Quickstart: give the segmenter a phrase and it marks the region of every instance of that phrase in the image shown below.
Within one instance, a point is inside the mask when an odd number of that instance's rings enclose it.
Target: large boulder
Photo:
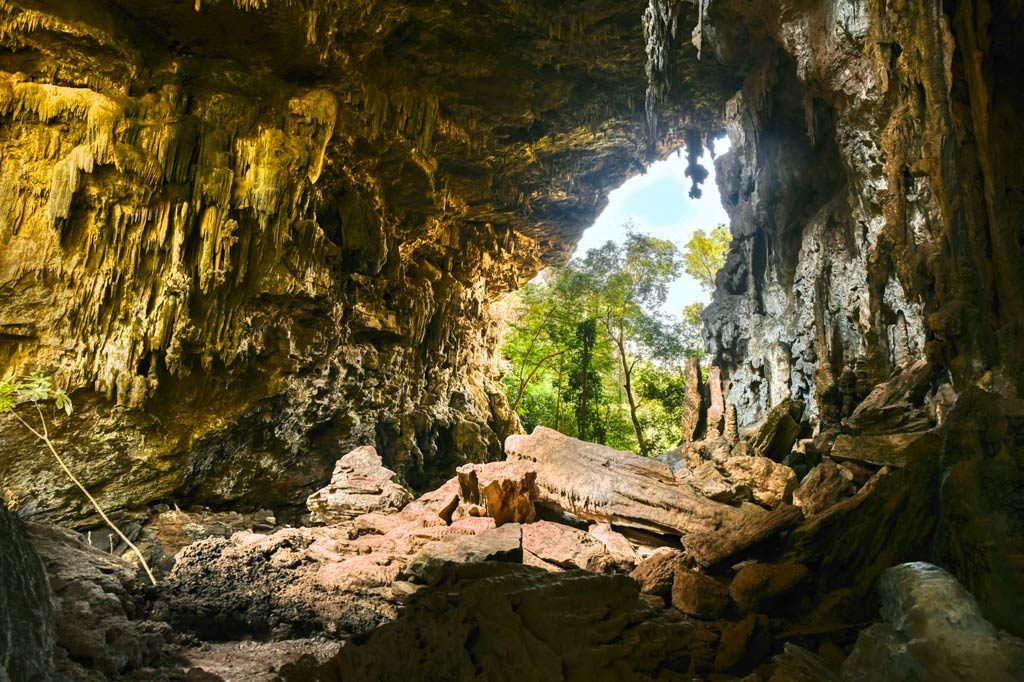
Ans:
[[[757,562],[743,565],[737,572],[729,586],[729,594],[740,610],[765,612],[766,608],[772,606],[775,601],[800,585],[808,575],[808,568],[801,564],[788,563],[784,564],[769,564]]]
[[[729,604],[730,598],[728,587],[716,580],[703,574],[678,567],[675,572],[671,594],[671,602],[673,607],[688,615],[704,619],[715,619],[722,615]]]
[[[785,399],[771,409],[760,424],[752,431],[751,446],[756,455],[780,461],[789,453],[800,432],[800,423],[804,410],[804,402],[796,400]]]
[[[593,534],[567,526],[546,521],[540,521],[523,526],[523,549],[547,563],[565,569],[583,569],[598,573],[618,571],[626,572],[632,568],[632,564],[619,553],[611,553],[606,544]]]
[[[499,526],[505,523],[531,523],[536,517],[535,505],[538,494],[536,483],[536,472],[524,462],[512,461],[504,461],[485,464],[467,464],[457,469],[461,499],[465,506],[459,509],[467,515],[492,517]]]
[[[849,469],[840,466],[830,461],[825,461],[816,466],[804,477],[799,486],[793,493],[793,504],[800,507],[807,516],[821,513],[844,499],[854,492],[854,475]]]
[[[777,463],[766,457],[734,456],[724,460],[720,465],[725,475],[734,486],[745,486],[749,489],[754,500],[763,505],[773,508],[791,501],[793,491],[797,488],[798,481],[795,473],[789,466]]]
[[[676,477],[668,465],[630,453],[571,438],[551,429],[538,426],[530,436],[509,436],[505,445],[509,460],[526,462],[536,470],[540,501],[567,511],[580,518],[661,533],[681,534],[705,531],[714,532],[725,526],[738,523],[746,516],[741,510],[710,500]]]
[[[707,648],[695,625],[653,610],[640,599],[634,582],[624,576],[604,576],[575,571],[552,573],[525,566],[493,563],[456,567],[446,582],[418,594],[398,619],[343,647],[336,659],[308,679],[324,680],[637,680],[663,677],[684,679]]]
[[[398,511],[414,498],[412,494],[398,482],[396,473],[384,467],[381,457],[372,446],[362,446],[350,452],[337,461],[329,484],[308,497],[306,503],[315,522],[334,523],[354,518],[364,513]]]

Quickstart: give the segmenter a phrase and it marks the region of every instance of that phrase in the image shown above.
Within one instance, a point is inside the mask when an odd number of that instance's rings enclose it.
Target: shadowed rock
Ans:
[[[315,522],[334,523],[353,518],[365,513],[376,512],[398,511],[414,498],[412,494],[398,482],[396,473],[384,467],[381,458],[372,446],[362,446],[340,458],[335,466],[330,483],[309,497],[305,503]]]

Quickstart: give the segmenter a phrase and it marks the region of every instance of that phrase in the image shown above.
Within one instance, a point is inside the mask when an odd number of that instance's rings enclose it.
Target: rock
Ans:
[[[1019,680],[1024,670],[1024,641],[1000,632],[983,617],[976,601],[947,571],[928,563],[910,563],[894,567],[885,572],[879,582],[884,623],[873,625],[861,634],[856,645],[842,667],[842,680],[877,680],[881,682],[912,680],[948,680],[953,681],[996,680]]]
[[[916,457],[931,457],[938,458],[942,445],[941,440],[932,432],[911,433],[880,435],[856,435],[842,434],[836,438],[830,454],[833,459],[863,462],[878,466],[905,467]]]
[[[336,659],[318,672],[317,680],[461,680],[465,679],[546,680],[651,679],[658,676],[683,675],[690,670],[694,659],[707,647],[696,634],[697,626],[655,611],[639,599],[635,584],[624,576],[603,576],[574,571],[551,573],[517,565],[480,564],[456,567],[445,582],[421,593],[397,620],[342,648]]]
[[[786,399],[773,407],[753,434],[751,445],[756,455],[769,458],[776,461],[781,461],[790,451],[800,432],[800,422],[804,409],[804,405],[801,401]]]
[[[735,503],[751,497],[751,489],[747,486],[730,480],[720,470],[717,464],[711,461],[703,461],[693,469],[684,469],[677,473],[680,479],[689,483],[709,499],[720,502]]]
[[[66,679],[90,679],[97,675],[104,679],[133,674],[146,675],[145,671],[167,662],[174,652],[172,631],[168,624],[145,619],[145,592],[138,579],[139,569],[119,558],[94,549],[78,534],[60,527],[29,524],[26,529],[33,545],[45,565],[54,600],[56,642],[61,678]]]
[[[0,501],[0,634],[0,669],[13,681],[54,679],[54,664],[52,654],[56,643],[54,603],[48,579],[39,555],[30,542],[22,523]]]
[[[729,594],[741,611],[747,612],[752,611],[766,612],[776,599],[787,594],[801,584],[808,575],[807,567],[801,564],[777,564],[749,563],[739,569],[729,586]]]
[[[329,484],[312,495],[305,502],[315,522],[334,523],[353,518],[366,513],[398,511],[413,499],[409,491],[397,481],[397,474],[383,466],[382,460],[373,447],[363,446],[352,451],[337,461]]]
[[[704,619],[712,620],[721,616],[729,604],[729,591],[726,586],[714,579],[703,574],[683,568],[677,568],[675,572],[671,594],[671,605],[685,614]]]
[[[632,556],[619,553],[611,553],[604,543],[593,534],[565,526],[545,521],[540,521],[523,526],[523,548],[543,561],[564,569],[583,569],[598,573],[611,572],[629,572],[636,561]]]
[[[515,523],[508,523],[496,528],[487,530],[471,536],[453,536],[429,544],[413,557],[403,575],[429,585],[437,583],[451,564],[465,564],[489,561],[522,562],[525,536],[523,527]]]
[[[718,438],[725,433],[726,410],[722,386],[721,369],[717,366],[711,366],[708,372],[708,380],[706,386],[708,394],[708,405],[706,414],[707,430],[707,438]]]
[[[820,657],[802,648],[791,643],[785,643],[783,652],[773,657],[772,661],[774,669],[768,682],[839,682],[840,678],[834,670]]]
[[[853,475],[849,470],[830,461],[825,461],[815,467],[808,473],[792,496],[793,504],[801,508],[807,516],[821,513],[830,507],[844,499],[854,492]]]
[[[703,399],[702,378],[700,364],[698,358],[687,358],[685,365],[685,393],[683,406],[682,427],[682,442],[697,441],[703,434],[705,423],[705,408]]]
[[[731,671],[735,672],[749,669],[752,665],[761,660],[770,652],[771,638],[769,622],[767,616],[750,613],[740,621],[723,626],[720,642],[716,653],[714,666],[716,671],[721,672]]]
[[[318,633],[332,638],[364,632],[394,618],[411,590],[402,576],[415,574],[420,581],[430,580],[449,561],[474,561],[490,555],[519,561],[519,526],[511,523],[496,529],[490,517],[462,519],[449,525],[433,510],[447,499],[448,492],[424,503],[412,502],[401,511],[387,514],[371,513],[335,526],[283,529],[267,535],[239,532],[228,538],[207,538],[182,550],[153,611],[180,629],[216,639],[251,637],[279,639],[303,637]],[[458,542],[475,535],[489,535],[483,542]],[[414,560],[419,562],[411,574],[407,571]],[[426,550],[432,544],[441,545],[432,552]]]
[[[723,461],[721,465],[727,478],[735,484],[749,488],[754,500],[766,506],[774,508],[784,503],[789,503],[798,483],[796,475],[788,466],[777,463],[765,457],[755,457],[733,456]]]
[[[536,517],[535,505],[538,494],[536,483],[536,472],[523,462],[504,461],[486,464],[468,464],[457,469],[460,488],[460,496],[464,503],[479,507],[482,514],[494,518],[498,526],[507,523],[532,523]]]
[[[685,483],[677,479],[667,465],[629,453],[574,439],[544,427],[537,427],[531,436],[510,436],[505,443],[509,459],[527,462],[536,469],[541,502],[551,504],[582,518],[660,533],[680,534],[701,531],[713,531],[740,521],[744,513],[729,506],[708,500]]]
[[[616,572],[628,572],[634,569],[638,560],[638,555],[631,542],[623,535],[613,530],[610,524],[604,523],[600,523],[590,526],[588,534],[603,544],[608,554],[604,564]]]
[[[665,599],[670,599],[676,571],[684,566],[685,555],[681,550],[665,547],[657,549],[649,556],[641,561],[629,575],[638,583],[641,593],[656,595]]]
[[[726,406],[724,430],[724,437],[729,445],[734,445],[738,442],[739,437],[736,406],[732,403],[727,403]]]
[[[340,645],[336,642],[320,639],[303,639],[275,642],[242,641],[238,642],[205,642],[198,646],[190,647],[182,651],[182,658],[193,666],[184,682],[275,682],[303,680],[313,680],[315,672],[322,664],[336,655]]]
[[[682,539],[686,552],[704,567],[709,567],[721,562],[800,523],[803,517],[799,508],[788,505],[783,505],[767,513],[746,513],[738,523],[729,526],[718,532],[702,532],[685,535]]]
[[[885,434],[919,432],[931,429],[937,422],[927,398],[931,389],[931,381],[937,372],[935,366],[923,357],[909,365],[897,367],[889,379],[875,386],[871,392],[854,410],[844,424],[850,432],[858,434]]]

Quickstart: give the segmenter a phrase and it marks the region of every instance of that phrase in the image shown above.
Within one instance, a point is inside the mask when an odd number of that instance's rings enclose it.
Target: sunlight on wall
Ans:
[[[690,180],[684,175],[686,160],[683,154],[677,153],[664,160],[653,163],[645,173],[629,180],[609,195],[609,203],[591,228],[587,229],[577,246],[574,257],[582,257],[588,250],[599,246],[610,240],[620,242],[626,236],[622,225],[631,218],[640,232],[673,241],[682,249],[697,229],[708,231],[719,224],[728,224],[728,217],[722,207],[716,183],[714,164],[706,151],[700,162],[710,173],[702,187],[703,191],[701,199],[689,199]],[[709,296],[694,279],[684,274],[671,288],[663,312],[676,317],[685,305],[697,301],[707,304]],[[727,138],[716,142],[716,154],[725,153],[730,148]]]

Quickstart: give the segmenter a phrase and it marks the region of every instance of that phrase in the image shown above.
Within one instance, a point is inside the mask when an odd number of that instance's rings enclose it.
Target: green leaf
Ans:
[[[72,401],[67,394],[59,390],[55,390],[53,393],[55,404],[58,409],[63,409],[67,415],[71,416],[73,408]]]
[[[36,402],[44,401],[49,399],[51,391],[51,381],[49,377],[40,373],[35,373],[26,378],[17,388],[20,399]]]

